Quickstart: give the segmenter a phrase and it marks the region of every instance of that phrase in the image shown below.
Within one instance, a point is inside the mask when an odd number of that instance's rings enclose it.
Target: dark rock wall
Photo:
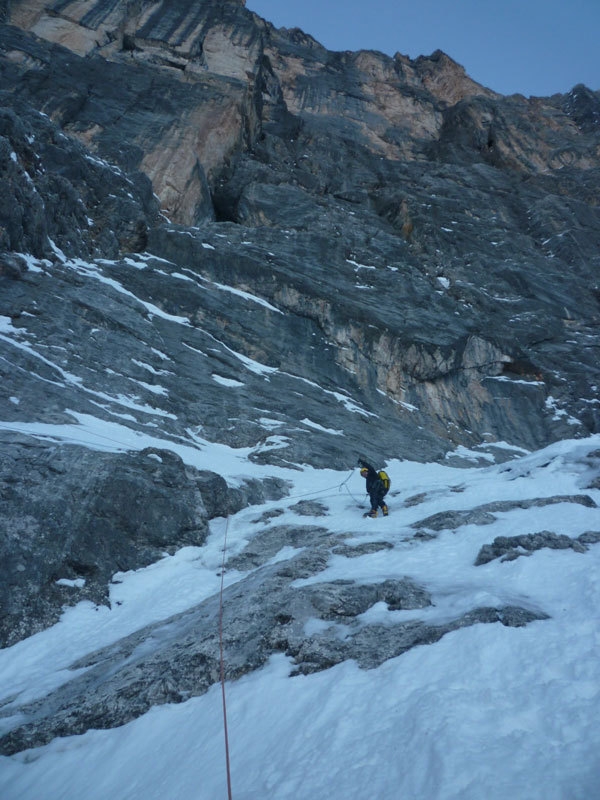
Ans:
[[[96,452],[80,447],[35,446],[5,442],[2,449],[0,482],[2,515],[0,544],[2,565],[0,643],[5,646],[55,622],[63,605],[86,599],[96,603],[107,602],[109,583],[115,571],[126,571],[157,560],[178,546],[203,544],[207,532],[206,513],[196,479],[177,457],[167,451],[114,454]],[[56,581],[77,581],[82,584],[77,588]]]
[[[158,218],[158,209],[148,179],[141,173],[126,175],[117,167],[90,155],[77,141],[67,137],[45,116],[9,92],[0,94],[0,154],[4,191],[0,200],[0,237],[3,250],[30,253],[39,257],[52,257],[53,251],[50,240],[67,255],[85,257],[98,256],[113,257],[122,252],[143,250],[146,246],[149,225]]]

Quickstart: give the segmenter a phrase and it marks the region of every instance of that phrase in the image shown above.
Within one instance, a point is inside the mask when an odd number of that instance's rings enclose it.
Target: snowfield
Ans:
[[[275,654],[265,667],[225,686],[232,790],[234,800],[401,800],[591,800],[600,794],[600,544],[590,544],[586,551],[541,549],[525,557],[473,566],[480,548],[497,537],[548,531],[573,537],[600,529],[599,508],[565,501],[537,507],[527,503],[496,515],[496,522],[441,530],[434,536],[417,538],[412,524],[440,512],[471,509],[490,502],[587,495],[599,504],[597,460],[589,455],[600,448],[600,436],[557,443],[539,452],[521,455],[506,463],[463,467],[395,461],[386,465],[392,480],[389,518],[363,519],[364,482],[359,475],[307,468],[299,471],[253,464],[244,453],[219,445],[179,446],[104,424],[82,416],[78,426],[31,426],[31,434],[107,449],[169,447],[194,466],[212,465],[233,485],[243,477],[279,476],[294,485],[288,498],[211,522],[211,533],[204,547],[187,547],[142,570],[114,576],[110,608],[81,603],[65,611],[59,624],[0,652],[0,733],[16,725],[10,705],[41,697],[72,678],[71,662],[148,624],[189,608],[218,592],[226,529],[228,558],[241,551],[258,529],[249,521],[272,506],[283,510],[277,524],[299,522],[289,507],[301,499],[316,499],[328,509],[318,525],[347,535],[348,542],[389,541],[393,548],[356,557],[332,556],[326,569],[307,581],[343,579],[371,583],[406,575],[432,593],[434,606],[416,611],[392,611],[379,602],[362,616],[385,625],[410,619],[442,622],[473,607],[514,604],[549,616],[518,628],[480,623],[450,632],[434,644],[417,647],[368,671],[349,660],[319,673],[289,677],[294,665],[284,654]],[[159,706],[122,727],[53,740],[49,745],[0,759],[0,796],[5,800],[215,800],[228,797],[221,687],[215,684],[206,694],[179,704]],[[236,583],[241,573],[228,569],[224,584]],[[297,551],[287,546],[275,558],[291,558]],[[421,494],[420,502],[405,502]]]

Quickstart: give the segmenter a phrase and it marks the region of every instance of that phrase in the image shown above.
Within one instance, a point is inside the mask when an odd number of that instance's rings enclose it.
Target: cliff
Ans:
[[[415,60],[370,51],[332,53],[300,30],[276,29],[234,0],[9,0],[0,8],[0,375],[3,601],[2,642],[11,644],[53,622],[74,596],[55,580],[86,578],[78,598],[105,603],[111,574],[151,563],[163,553],[206,542],[208,520],[286,495],[285,483],[269,474],[270,467],[352,469],[360,452],[378,460],[458,461],[457,448],[470,448],[495,461],[567,438],[583,438],[599,431],[600,95],[583,86],[549,98],[503,97],[475,83],[449,56],[439,51]],[[208,443],[235,449],[241,459],[261,468],[260,479],[218,475],[218,463],[191,464],[181,451],[201,450]],[[121,452],[104,452],[102,435],[113,438]],[[153,438],[150,449],[135,446],[141,436]]]

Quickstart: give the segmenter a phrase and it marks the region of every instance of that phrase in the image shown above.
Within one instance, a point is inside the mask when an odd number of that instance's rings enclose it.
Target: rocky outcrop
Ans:
[[[208,520],[238,511],[249,503],[281,498],[287,489],[280,481],[248,482],[232,490],[218,473],[187,467],[172,451],[149,448],[139,452],[105,453],[77,445],[66,447],[39,444],[20,436],[13,442],[4,442],[0,459],[0,508],[3,516],[0,526],[0,603],[4,611],[0,623],[0,646],[5,647],[56,622],[65,607],[86,599],[96,604],[108,603],[108,588],[113,575],[152,563],[183,546],[204,544],[208,531]]]
[[[55,73],[52,54],[58,52],[56,47],[44,47],[41,40],[22,40],[15,30],[5,45],[16,62],[23,52],[53,74],[50,83],[43,86],[45,111],[84,143],[123,168],[140,167],[151,180],[164,212],[172,220],[188,224],[212,215],[209,182],[213,183],[235,153],[250,146],[257,133],[256,89],[246,73],[254,70],[257,54],[252,55],[251,40],[257,38],[254,31],[241,32],[239,14],[244,6],[231,0],[219,4],[187,2],[140,3],[99,1],[94,3],[27,2],[12,5],[11,22],[56,45],[78,63],[77,80],[73,80],[59,68]],[[229,45],[232,64],[222,48]],[[41,101],[38,86],[30,87]]]
[[[512,537],[497,537],[492,544],[482,546],[475,562],[475,566],[481,566],[500,557],[502,561],[512,561],[521,556],[530,555],[534,552],[543,548],[558,550],[570,549],[580,553],[586,552],[588,545],[600,542],[600,531],[588,531],[575,538],[546,531],[531,534],[524,534]]]
[[[494,515],[518,509],[539,508],[560,503],[571,503],[596,508],[596,502],[588,495],[577,495],[575,496],[555,496],[547,498],[531,498],[518,501],[501,501],[485,504],[469,510],[457,510],[450,512],[442,512],[426,518],[415,524],[418,529],[428,531],[455,530],[464,525],[485,525],[493,523],[498,518]]]
[[[95,256],[114,257],[121,252],[141,251],[146,247],[149,227],[157,218],[158,211],[148,178],[141,173],[124,174],[118,167],[91,155],[81,144],[65,135],[43,114],[22,102],[9,91],[0,93],[0,171],[5,189],[0,200],[0,248],[4,251],[13,251],[53,258],[56,246],[68,256],[90,257]]]
[[[187,544],[201,544],[207,535],[207,515],[197,481],[172,452],[160,451],[115,455],[91,451],[84,448],[39,447],[5,443],[2,450],[0,482],[2,499],[1,578],[1,603],[4,610],[0,626],[0,642],[4,647],[57,621],[63,606],[85,599],[104,604],[108,596],[108,585],[115,571],[123,571],[156,561],[166,552]]]

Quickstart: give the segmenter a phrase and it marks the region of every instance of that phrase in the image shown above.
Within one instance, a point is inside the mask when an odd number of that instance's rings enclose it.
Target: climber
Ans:
[[[377,471],[367,462],[359,458],[358,462],[361,467],[360,472],[361,476],[366,479],[366,490],[370,497],[371,509],[365,516],[376,518],[378,514],[378,508],[381,507],[384,516],[388,516],[388,507],[384,501],[384,498],[388,491],[390,483],[387,474],[382,471]]]

